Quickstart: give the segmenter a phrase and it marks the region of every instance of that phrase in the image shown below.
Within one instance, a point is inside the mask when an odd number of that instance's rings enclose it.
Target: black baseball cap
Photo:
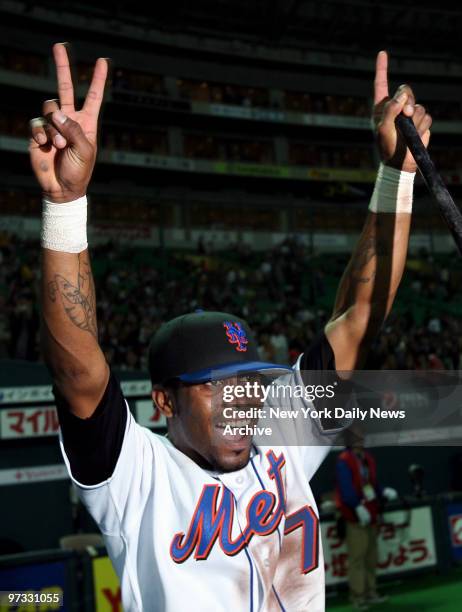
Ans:
[[[272,369],[291,371],[291,368],[285,365],[263,362],[259,358],[256,341],[246,321],[229,313],[204,311],[198,311],[177,317],[162,325],[152,338],[149,348],[149,367],[152,384],[163,384],[174,379],[178,379],[186,383],[201,383],[216,379],[225,378],[247,372]]]

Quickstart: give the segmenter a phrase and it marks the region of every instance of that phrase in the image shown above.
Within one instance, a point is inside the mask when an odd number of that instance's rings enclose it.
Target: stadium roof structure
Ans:
[[[235,39],[255,43],[303,48],[356,50],[366,53],[377,48],[383,41],[407,55],[438,57],[456,60],[461,57],[459,38],[462,27],[462,5],[452,2],[435,2],[431,0],[420,0],[419,4],[411,0],[325,0],[321,2],[310,0],[189,0],[173,0],[166,2],[138,3],[134,12],[132,2],[128,0],[101,1],[96,3],[70,1],[66,2],[66,10],[101,16],[105,14],[112,19],[123,19],[125,23],[148,23],[150,27],[171,31]],[[43,0],[33,4],[51,8],[62,7],[62,3]]]

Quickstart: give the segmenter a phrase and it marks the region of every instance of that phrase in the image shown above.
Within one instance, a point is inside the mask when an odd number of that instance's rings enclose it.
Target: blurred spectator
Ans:
[[[327,144],[319,143],[315,143],[289,142],[289,163],[295,165],[300,165],[330,167],[367,168],[375,168],[375,163],[371,147],[369,146],[355,146],[350,144],[338,143]]]
[[[336,467],[336,501],[346,527],[346,540],[348,552],[348,579],[351,602],[355,610],[368,610],[369,606],[386,601],[387,597],[380,595],[376,589],[376,581],[378,522],[381,504],[385,500],[394,501],[397,497],[397,492],[389,487],[383,487],[379,484],[375,459],[364,447],[364,435],[358,425],[353,425],[345,433],[346,448],[338,457]]]
[[[215,159],[259,163],[274,163],[274,153],[273,142],[269,140],[265,141],[249,140],[244,138],[240,139],[209,135],[202,133],[185,133],[184,140],[184,155],[188,157],[203,159]]]
[[[270,342],[273,348],[276,363],[287,363],[289,355],[288,352],[288,341],[283,328],[280,322],[276,321],[273,325],[273,329],[270,338]]]
[[[205,102],[226,104],[249,107],[254,107],[267,108],[270,106],[269,99],[269,90],[267,89],[237,85],[203,81],[199,81],[188,79],[177,79],[177,86],[180,97],[187,99]]]
[[[38,76],[46,76],[48,69],[48,60],[46,56],[35,53],[3,47],[0,47],[0,68],[16,72]]]

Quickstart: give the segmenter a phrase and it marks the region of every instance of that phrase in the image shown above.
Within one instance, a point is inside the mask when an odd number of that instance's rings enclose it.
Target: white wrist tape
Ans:
[[[369,210],[375,213],[411,213],[413,200],[413,186],[415,173],[411,172],[401,171],[385,165],[381,163],[378,172],[374,189],[369,206]]]
[[[87,236],[87,197],[83,196],[76,200],[66,203],[53,203],[43,198],[41,237],[41,246],[51,250],[72,253],[79,253],[83,251],[88,247]]]

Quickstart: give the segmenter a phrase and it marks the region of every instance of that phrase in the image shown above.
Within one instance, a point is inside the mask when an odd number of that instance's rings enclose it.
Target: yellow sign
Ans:
[[[115,572],[109,557],[99,557],[93,559],[93,572],[94,590],[95,612],[122,612],[121,594],[121,590],[118,578]]]

